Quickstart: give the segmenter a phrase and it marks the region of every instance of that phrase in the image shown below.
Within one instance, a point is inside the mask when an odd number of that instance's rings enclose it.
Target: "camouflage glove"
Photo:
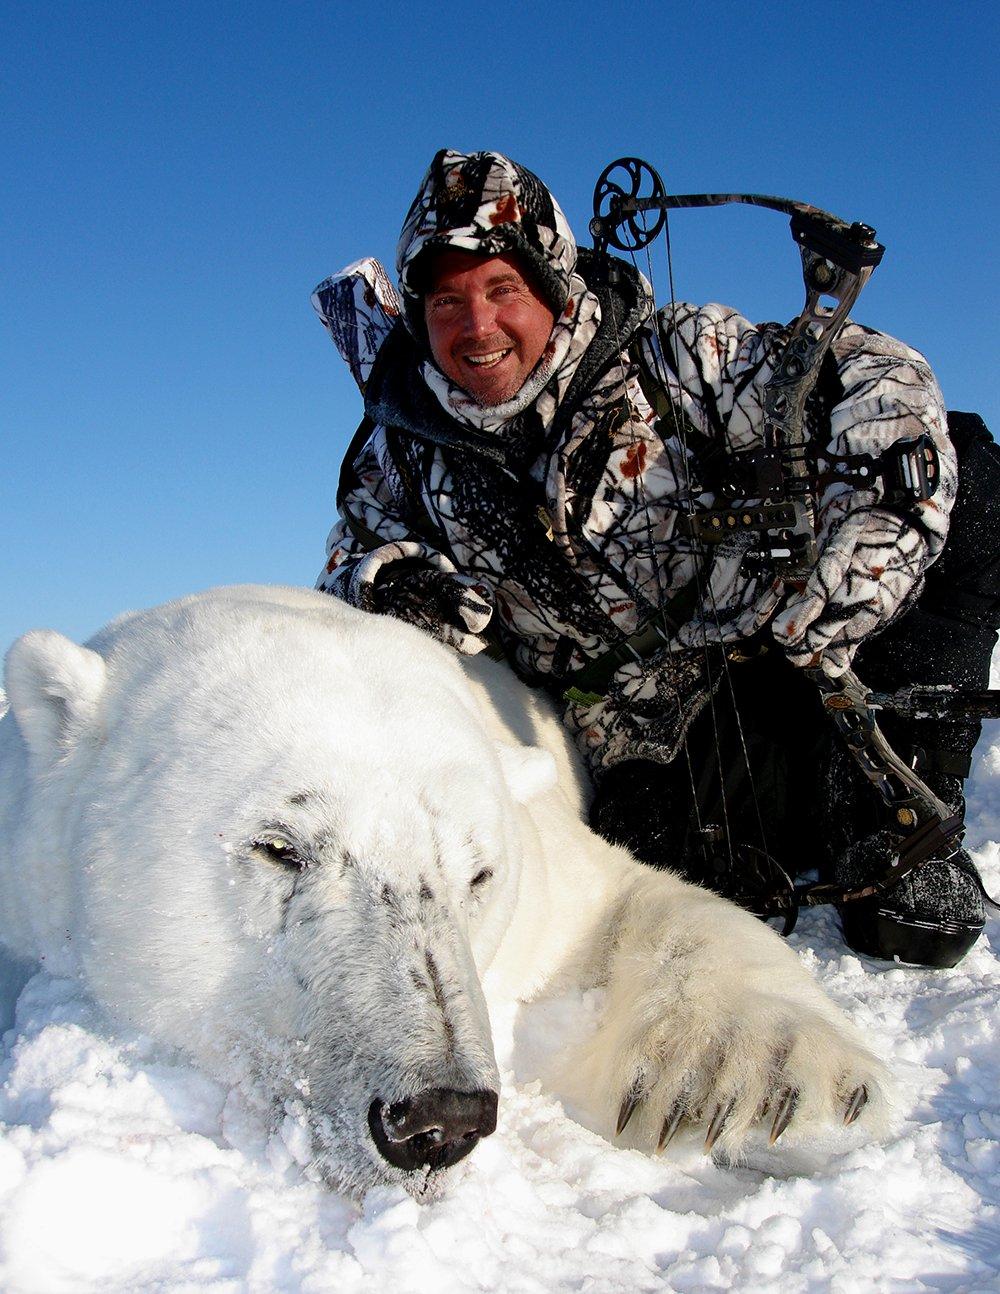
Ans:
[[[476,654],[487,645],[479,634],[489,624],[493,608],[492,592],[483,582],[459,573],[421,567],[392,570],[372,590],[372,607],[374,611],[407,621],[463,654]]]
[[[493,594],[485,583],[460,573],[449,559],[422,541],[401,540],[389,542],[346,563],[338,570],[339,579],[334,590],[337,596],[365,611],[393,616],[415,625],[463,654],[476,655],[488,644],[480,635],[492,618]]]
[[[863,640],[885,626],[919,593],[928,561],[928,545],[921,530],[909,520],[883,507],[865,506],[848,511],[839,526],[831,532],[803,592],[793,595],[772,622],[773,634],[792,662],[801,667],[820,665],[828,675],[835,678],[849,669],[856,649]]]

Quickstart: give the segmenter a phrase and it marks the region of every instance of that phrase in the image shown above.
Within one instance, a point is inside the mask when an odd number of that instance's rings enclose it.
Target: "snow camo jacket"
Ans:
[[[670,761],[709,693],[703,644],[743,641],[766,628],[796,664],[821,662],[833,675],[847,669],[858,643],[883,627],[918,595],[926,567],[941,551],[958,482],[943,400],[926,360],[904,344],[851,322],[836,339],[807,410],[807,432],[814,454],[880,453],[896,439],[930,433],[941,455],[940,485],[934,497],[902,512],[879,506],[879,490],[829,484],[818,504],[818,563],[803,592],[790,596],[780,581],[750,577],[742,568],[748,534],[705,549],[684,534],[684,511],[716,506],[712,479],[722,454],[759,446],[763,392],[787,333],[781,324],[754,325],[726,306],[677,304],[651,317],[648,284],[624,262],[613,284],[591,253],[577,250],[561,212],[538,178],[497,154],[440,153],[404,225],[398,257],[402,302],[378,262],[362,260],[318,287],[313,302],[365,395],[367,439],[346,465],[319,588],[361,607],[410,618],[466,654],[498,640],[522,674],[564,688],[582,668],[659,615],[671,629],[661,651],[621,665],[598,700],[565,700],[564,716],[593,772],[632,757]],[[432,365],[422,332],[420,256],[445,245],[495,253],[513,250],[550,270],[546,293],[559,314],[539,383],[527,382],[529,402],[470,415],[469,400]],[[441,188],[454,173],[461,177],[464,209],[442,211]],[[393,599],[394,573],[435,571],[436,588],[402,579]]]

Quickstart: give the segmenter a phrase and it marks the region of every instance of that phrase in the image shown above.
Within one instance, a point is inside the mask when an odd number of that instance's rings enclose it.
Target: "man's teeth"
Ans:
[[[497,363],[511,352],[509,348],[482,355],[467,355],[464,357],[467,362],[476,366],[490,366]]]

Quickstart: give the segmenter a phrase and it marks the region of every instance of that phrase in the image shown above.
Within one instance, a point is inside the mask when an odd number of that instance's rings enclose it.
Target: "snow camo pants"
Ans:
[[[591,824],[604,836],[628,845],[643,861],[655,866],[671,866],[728,893],[733,887],[727,878],[707,876],[697,830],[711,823],[728,826],[730,841],[770,853],[790,875],[818,867],[829,876],[839,853],[877,828],[877,797],[851,759],[821,706],[814,685],[773,647],[750,662],[730,665],[717,691],[714,708],[703,711],[689,732],[687,747],[670,765],[634,760],[609,769],[598,784],[591,812]],[[988,686],[990,659],[1000,625],[1000,449],[976,414],[952,413],[948,423],[959,461],[959,489],[945,551],[929,571],[922,595],[906,614],[859,648],[854,667],[863,683],[889,692],[911,683],[945,683],[980,689]],[[922,775],[967,776],[981,724],[974,720],[908,720],[886,716],[879,721],[895,750]],[[723,671],[721,655],[713,667]]]

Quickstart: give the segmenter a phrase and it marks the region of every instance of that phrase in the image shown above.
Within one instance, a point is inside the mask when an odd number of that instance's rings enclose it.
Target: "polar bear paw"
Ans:
[[[679,1132],[704,1130],[704,1149],[735,1156],[754,1128],[761,1128],[772,1146],[791,1125],[797,1139],[826,1125],[850,1126],[861,1119],[872,1134],[884,1123],[888,1110],[888,1078],[885,1068],[835,1010],[797,1004],[786,999],[750,994],[740,1003],[730,1001],[724,1011],[667,1011],[655,1022],[640,1008],[648,1024],[628,1036],[627,1025],[603,1029],[592,1063],[602,1052],[607,1115],[619,1138],[628,1130],[630,1144],[661,1152]],[[617,1054],[606,1051],[612,1034]]]

